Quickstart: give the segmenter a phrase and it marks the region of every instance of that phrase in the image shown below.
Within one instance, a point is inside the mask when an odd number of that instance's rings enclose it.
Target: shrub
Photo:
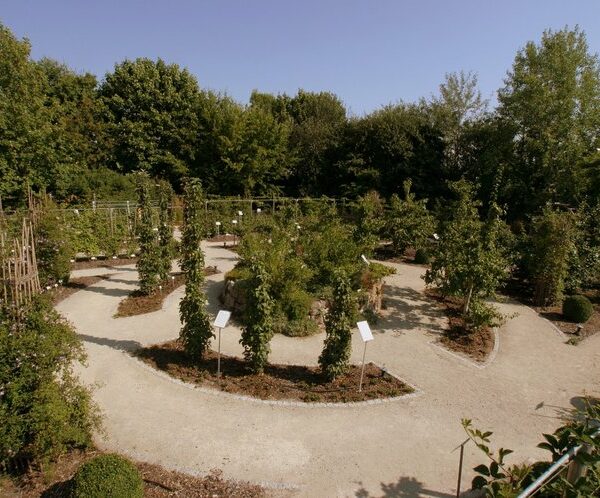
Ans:
[[[143,497],[144,492],[142,479],[137,469],[130,461],[116,454],[108,454],[95,457],[82,465],[75,474],[72,483],[72,498],[139,498]]]
[[[308,293],[299,289],[294,289],[283,298],[283,303],[284,309],[289,320],[302,320],[308,317],[313,300],[312,296]]]
[[[285,335],[292,337],[305,337],[313,335],[319,332],[319,329],[316,322],[307,316],[306,318],[299,320],[292,320],[288,321],[286,327],[282,332]]]
[[[590,318],[593,313],[593,306],[589,299],[581,295],[574,295],[566,298],[563,303],[562,310],[564,317],[569,320],[578,323],[584,323]]]
[[[414,261],[417,264],[429,264],[430,260],[430,256],[428,251],[427,250],[423,248],[418,248],[415,254]]]

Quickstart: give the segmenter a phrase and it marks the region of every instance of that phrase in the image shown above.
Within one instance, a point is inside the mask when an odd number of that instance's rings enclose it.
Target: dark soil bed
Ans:
[[[402,263],[425,267],[429,265],[416,263],[414,261],[416,252],[414,248],[408,248],[401,257],[395,253],[391,244],[382,244],[377,247],[374,252],[374,259],[392,263]]]
[[[76,292],[105,279],[110,278],[106,275],[97,275],[95,276],[91,276],[71,278],[67,284],[59,286],[50,290],[52,303],[55,305],[62,301]]]
[[[171,276],[173,277],[161,290],[149,295],[142,294],[138,289],[134,291],[119,303],[118,310],[114,317],[125,317],[138,315],[161,310],[164,299],[176,289],[185,284],[185,276],[181,273],[176,273]],[[215,266],[205,268],[205,276],[212,275],[219,273]]]
[[[264,488],[257,485],[223,479],[220,471],[214,470],[207,476],[202,478],[167,470],[159,466],[146,463],[134,462],[144,481],[144,496],[149,498],[178,497],[200,498],[213,497],[251,498],[269,496]],[[58,461],[47,468],[45,473],[37,471],[32,471],[18,478],[0,480],[0,496],[10,498],[62,498],[69,495],[70,480],[80,465],[101,452],[91,450],[89,451],[74,451],[62,457]]]
[[[217,353],[210,351],[201,361],[192,361],[185,353],[180,343],[175,340],[162,344],[140,349],[135,353],[138,358],[152,366],[166,372],[172,376],[185,381],[227,392],[241,394],[267,400],[293,400],[307,402],[351,402],[405,395],[413,391],[411,387],[372,364],[366,364],[362,392],[358,392],[361,366],[351,366],[349,371],[332,382],[325,382],[317,367],[310,367],[290,365],[268,365],[262,375],[248,373],[244,360],[221,355],[222,378],[216,377],[217,363]]]
[[[97,258],[96,260],[88,259],[77,260],[71,264],[71,270],[75,270],[95,268],[111,268],[116,266],[120,266],[134,264],[137,262],[137,257],[120,257],[115,259],[109,258]]]
[[[215,236],[206,240],[209,242],[231,242],[235,240],[239,240],[239,237],[233,235],[227,234],[220,234],[222,235]]]
[[[449,320],[449,327],[440,338],[439,342],[450,350],[463,354],[478,362],[484,362],[493,350],[495,340],[493,331],[490,327],[486,327],[473,331],[468,329],[462,316],[462,301],[457,298],[443,296],[434,289],[426,289],[426,295],[436,301],[444,311]]]

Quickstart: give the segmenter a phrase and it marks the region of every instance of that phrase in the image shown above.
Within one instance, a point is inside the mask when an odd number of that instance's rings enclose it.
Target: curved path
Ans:
[[[135,458],[202,475],[212,468],[222,468],[226,477],[258,482],[282,489],[277,494],[314,497],[351,496],[417,496],[450,497],[455,493],[458,453],[451,451],[466,438],[459,421],[464,417],[473,419],[477,427],[494,431],[494,445],[515,449],[514,462],[545,455],[535,448],[543,432],[552,431],[561,423],[560,419],[583,393],[600,394],[600,333],[576,347],[567,346],[551,325],[527,307],[512,303],[500,304],[501,311],[514,316],[499,330],[500,344],[496,359],[483,369],[430,344],[446,323],[439,311],[422,297],[421,267],[395,264],[398,272],[386,279],[387,315],[374,326],[375,340],[369,345],[368,358],[387,368],[423,391],[421,395],[388,403],[343,408],[325,407],[273,406],[200,391],[159,375],[127,354],[130,349],[175,338],[179,331],[178,304],[184,289],[178,289],[167,298],[161,311],[135,317],[112,319],[119,301],[137,286],[137,274],[133,265],[110,271],[111,277],[73,295],[59,304],[57,309],[74,324],[89,353],[88,366],[78,370],[84,382],[95,385],[95,398],[104,413],[105,436],[97,441],[100,447],[125,453]],[[274,337],[270,359],[274,362],[315,364],[322,347],[323,335],[306,338]],[[223,272],[233,267],[237,255],[215,244],[204,244],[207,265],[215,265]],[[241,355],[238,328],[223,329],[223,352]],[[472,466],[482,462],[484,457],[468,445],[465,455],[464,489],[469,487]],[[208,277],[207,288],[212,313],[217,309],[217,297],[223,277],[223,273]],[[360,339],[355,335],[352,360],[359,363],[362,350]]]

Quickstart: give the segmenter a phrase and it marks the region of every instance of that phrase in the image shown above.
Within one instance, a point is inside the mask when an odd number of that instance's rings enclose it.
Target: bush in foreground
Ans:
[[[130,461],[116,454],[108,454],[95,457],[82,465],[75,474],[72,483],[72,498],[141,498],[144,494],[142,479],[137,469]]]
[[[563,303],[562,310],[564,317],[568,320],[578,323],[584,323],[589,320],[589,319],[593,313],[593,305],[584,295],[574,295],[566,298]]]

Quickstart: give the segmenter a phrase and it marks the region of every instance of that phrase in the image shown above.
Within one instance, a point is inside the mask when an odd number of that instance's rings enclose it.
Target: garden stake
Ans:
[[[220,363],[221,363],[220,359],[221,339],[221,327],[218,327],[218,332],[219,330],[218,337],[218,366],[217,377],[219,377],[221,376],[221,372]]]
[[[364,348],[362,362],[361,374],[359,388],[359,392],[362,392],[362,388],[364,372],[365,364],[365,358],[366,354],[367,342],[364,342]]]

